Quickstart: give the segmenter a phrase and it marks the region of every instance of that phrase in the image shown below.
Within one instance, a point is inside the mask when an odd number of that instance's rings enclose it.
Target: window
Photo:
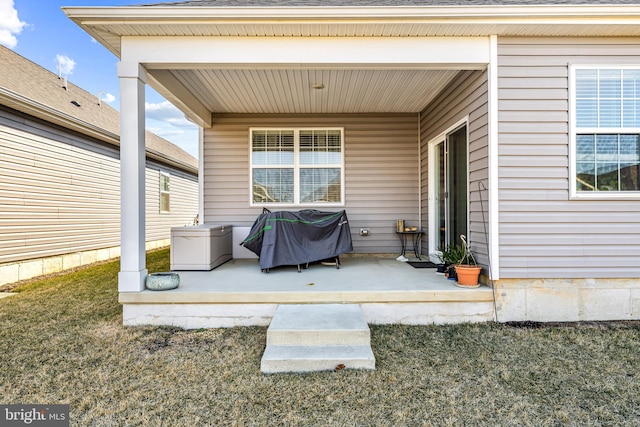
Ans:
[[[313,205],[328,204],[343,205],[343,129],[304,129],[251,129],[251,204]]]
[[[159,190],[160,198],[159,200],[160,210],[161,213],[170,213],[170,175],[164,172],[160,172],[160,192]]]
[[[573,148],[575,173],[572,193],[579,196],[612,194],[619,195],[640,192],[639,172],[640,168],[640,68],[613,68],[575,67],[573,76],[574,112],[573,118],[574,132]]]

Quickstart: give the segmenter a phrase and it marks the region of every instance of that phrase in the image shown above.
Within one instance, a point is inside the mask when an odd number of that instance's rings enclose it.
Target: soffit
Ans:
[[[299,22],[290,24],[263,22],[247,22],[227,23],[198,21],[187,23],[173,22],[145,23],[93,24],[88,23],[83,27],[115,53],[119,55],[119,41],[121,36],[230,36],[271,37],[429,37],[479,36],[496,35],[506,37],[548,36],[552,37],[613,36],[640,36],[639,20],[627,19],[614,25],[607,22],[574,23],[568,20],[554,23],[544,22],[513,22],[515,23],[454,21],[446,22],[418,22],[388,23],[382,22],[360,23],[351,22],[327,24]]]
[[[258,113],[281,114],[304,113],[393,113],[420,112],[455,76],[458,70],[378,70],[344,69],[300,70],[296,69],[278,70],[221,69],[217,70],[175,70],[171,73],[213,113]],[[324,85],[323,89],[313,89],[314,84]]]

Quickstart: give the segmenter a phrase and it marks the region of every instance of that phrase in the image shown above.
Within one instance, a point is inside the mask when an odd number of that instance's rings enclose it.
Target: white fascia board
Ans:
[[[254,65],[262,67],[269,66],[300,67],[311,66],[346,67],[355,66],[389,68],[414,68],[453,67],[478,68],[486,66],[490,58],[489,37],[294,37],[122,37],[122,61],[140,62],[148,69],[166,69],[213,68]]]
[[[81,25],[96,25],[127,22],[131,24],[150,23],[154,21],[177,22],[186,21],[198,23],[221,21],[242,21],[265,22],[271,20],[332,20],[359,22],[380,19],[386,21],[397,19],[416,21],[427,19],[435,19],[468,18],[472,19],[485,18],[489,19],[526,18],[537,21],[541,18],[570,17],[580,18],[640,15],[640,6],[636,5],[523,5],[507,6],[501,5],[465,6],[421,6],[319,7],[182,7],[178,6],[136,7],[62,7],[69,18],[76,20]]]

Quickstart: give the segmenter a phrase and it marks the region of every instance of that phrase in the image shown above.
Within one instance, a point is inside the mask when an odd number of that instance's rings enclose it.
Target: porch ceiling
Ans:
[[[457,75],[458,70],[395,70],[349,69],[198,69],[194,70],[170,70],[173,77],[193,94],[198,101],[213,113],[321,114],[326,113],[418,113]],[[314,89],[315,84],[320,84],[324,88]],[[149,72],[153,76],[154,70]]]

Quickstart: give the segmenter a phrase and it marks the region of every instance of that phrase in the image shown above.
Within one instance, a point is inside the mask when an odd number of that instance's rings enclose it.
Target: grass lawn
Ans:
[[[567,425],[584,426],[640,425],[640,325],[633,322],[519,327],[493,323],[444,326],[372,326],[372,346],[378,363],[375,371],[342,371],[325,373],[262,375],[259,362],[265,345],[266,327],[184,331],[176,328],[142,327],[123,327],[117,296],[117,261],[22,285],[14,290],[20,294],[0,300],[0,404],[71,404],[71,426],[456,426],[460,425],[523,426]],[[148,254],[149,271],[168,271],[168,250]]]

